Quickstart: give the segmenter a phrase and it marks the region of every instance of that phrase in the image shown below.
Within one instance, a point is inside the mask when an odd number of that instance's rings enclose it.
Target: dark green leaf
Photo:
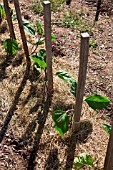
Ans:
[[[22,19],[25,32],[29,35],[32,36],[36,35],[35,34],[35,29],[33,25],[27,20],[26,19]]]
[[[111,128],[111,126],[107,124],[102,124],[102,128],[106,131],[107,135],[110,136]]]
[[[71,83],[75,82],[75,80],[69,73],[64,70],[59,70],[56,74],[57,76],[66,82],[70,84],[73,84]]]
[[[76,80],[75,82],[72,83],[70,92],[76,97],[77,84]]]
[[[52,41],[53,40],[57,40],[57,38],[53,33],[51,36]]]
[[[18,44],[16,40],[14,39],[6,39],[4,43],[4,47],[6,52],[12,55],[17,53],[18,49]]]
[[[69,117],[64,111],[60,110],[57,110],[52,113],[52,118],[55,124],[54,127],[60,134],[62,136],[64,136],[64,132],[65,134],[68,130],[69,126]]]
[[[76,157],[75,156],[74,163],[74,167],[76,168],[80,168],[85,165],[87,165],[94,166],[94,162],[93,158],[89,155],[85,153],[84,153],[80,154],[80,156]]]
[[[41,25],[37,20],[36,22],[37,30],[40,35],[44,35],[43,30]]]
[[[15,13],[12,17],[13,21],[17,19],[17,15]]]
[[[110,100],[107,98],[98,94],[93,94],[95,95],[92,95],[86,98],[85,100],[91,108],[95,110],[98,109],[100,110],[104,108],[110,104]]]
[[[42,60],[39,59],[34,56],[30,56],[30,60],[31,59],[36,63],[43,69],[47,68],[46,67],[46,63]]]

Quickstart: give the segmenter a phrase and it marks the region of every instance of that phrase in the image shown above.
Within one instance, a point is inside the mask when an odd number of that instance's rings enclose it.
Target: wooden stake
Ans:
[[[3,0],[5,12],[6,13],[6,17],[9,29],[10,35],[10,36],[12,39],[16,39],[15,32],[14,34],[14,29],[11,16],[10,12],[9,3],[8,5],[8,0]]]
[[[49,1],[45,1],[43,2],[44,8],[44,23],[45,37],[46,53],[46,57],[47,69],[47,73],[48,89],[48,94],[51,96],[53,92],[53,80],[52,65],[52,49],[51,34],[51,16],[50,3]]]
[[[102,170],[113,170],[113,124],[112,122],[112,127],[109,140],[106,154],[104,165],[104,169]]]
[[[82,105],[84,93],[85,85],[86,77],[87,65],[88,61],[89,45],[89,34],[87,33],[82,33],[81,36],[81,40],[80,55],[79,73],[78,80],[77,92],[76,101],[74,115],[73,121],[72,130],[76,132],[79,131],[80,123],[80,119],[81,115]]]
[[[27,42],[25,34],[22,20],[21,13],[19,5],[19,1],[18,0],[14,0],[14,4],[16,12],[18,22],[21,36],[23,44],[24,51],[26,56],[27,63],[30,64],[29,52],[27,44]]]

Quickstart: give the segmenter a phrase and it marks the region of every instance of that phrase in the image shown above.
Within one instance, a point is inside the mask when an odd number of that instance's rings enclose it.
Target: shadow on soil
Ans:
[[[18,104],[19,98],[22,92],[24,87],[25,87],[27,79],[29,78],[30,65],[27,65],[25,73],[22,81],[14,97],[14,99],[10,108],[8,112],[2,127],[0,133],[0,143],[1,143],[8,128],[9,123],[11,120],[15,110],[16,110],[16,105]],[[5,68],[4,66],[4,72],[5,70],[6,66]]]
[[[6,59],[2,61],[4,62],[0,63],[0,80],[2,80],[6,78],[7,77],[6,72],[6,68],[12,64],[13,67],[15,67],[19,66],[22,62],[24,55],[24,53],[20,54],[18,54],[17,57],[13,55],[11,56],[12,55],[0,56],[0,57],[4,59],[4,58]]]
[[[68,170],[66,169],[71,170],[73,167],[73,163],[75,155],[76,148],[76,144],[79,143],[86,143],[87,140],[89,135],[91,134],[93,129],[92,130],[92,126],[91,122],[86,120],[86,121],[81,122],[80,127],[80,131],[77,133],[72,133],[70,137],[69,137],[65,140],[67,143],[68,147],[67,152],[67,156],[65,170]]]
[[[30,156],[28,162],[27,170],[33,170],[35,166],[35,159],[37,155],[37,151],[39,150],[39,146],[41,138],[43,131],[47,116],[48,116],[49,109],[51,105],[51,100],[52,100],[50,96],[47,96],[47,98],[43,103],[42,101],[43,106],[42,104],[42,109],[40,110],[43,110],[39,113],[37,118],[38,122],[38,127],[35,134],[33,148],[30,154]]]
[[[59,163],[58,154],[58,150],[59,149],[55,148],[54,149],[50,151],[47,161],[46,161],[44,169],[47,170],[58,170],[59,168]]]

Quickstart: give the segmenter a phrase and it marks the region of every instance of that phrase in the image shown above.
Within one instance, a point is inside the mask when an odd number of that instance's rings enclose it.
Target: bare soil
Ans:
[[[46,100],[46,93],[44,87],[44,77],[43,72],[39,77],[37,74],[32,62],[29,76],[26,67],[26,62],[22,46],[20,35],[16,21],[14,23],[16,37],[19,43],[19,51],[17,55],[12,57],[7,56],[3,48],[3,43],[9,36],[8,28],[6,22],[1,23],[0,28],[0,83],[0,126],[2,131],[3,129],[6,118],[9,117],[9,124],[5,128],[6,132],[0,145],[0,170],[65,170],[73,169],[73,163],[74,157],[79,155],[80,153],[85,152],[91,155],[97,165],[97,170],[103,170],[104,162],[108,140],[108,136],[102,128],[102,123],[111,124],[112,120],[113,106],[112,82],[113,54],[113,50],[112,46],[113,42],[113,31],[112,8],[112,4],[103,2],[98,22],[93,27],[93,22],[96,10],[96,1],[90,0],[85,1],[73,0],[70,7],[64,5],[60,12],[52,13],[52,32],[57,36],[57,40],[53,42],[54,60],[53,64],[54,84],[54,93],[51,101]],[[80,28],[66,28],[60,25],[64,20],[63,14],[68,12],[70,8],[74,11],[81,11],[81,15],[83,22],[87,24],[90,29],[90,39],[96,39],[97,43],[97,48],[90,48],[88,64],[86,85],[85,92],[85,97],[94,93],[98,93],[107,97],[110,99],[111,103],[107,108],[101,111],[95,111],[89,108],[87,104],[83,102],[80,132],[76,134],[71,132],[71,127],[67,134],[63,137],[60,137],[58,133],[54,130],[51,115],[52,112],[57,109],[62,109],[72,114],[74,109],[75,101],[69,90],[69,86],[58,78],[55,74],[58,70],[63,69],[67,71],[77,79],[79,64],[80,38]],[[34,14],[28,7],[32,4],[32,0],[26,0],[24,1],[20,0],[20,6],[23,17],[27,15],[29,16],[29,20],[34,23],[37,18],[43,25],[43,16]],[[94,168],[85,166],[80,170],[93,170]],[[30,53],[32,50],[32,45],[28,43]],[[13,8],[13,2],[9,5]],[[6,29],[2,31],[4,25]],[[30,40],[30,39],[27,35],[27,39]]]

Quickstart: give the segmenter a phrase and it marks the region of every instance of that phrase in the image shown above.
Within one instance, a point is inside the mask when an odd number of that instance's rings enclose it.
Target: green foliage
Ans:
[[[44,34],[41,24],[36,20],[36,22],[37,30],[38,34],[43,36]]]
[[[45,0],[41,0],[37,2],[35,1],[34,1],[31,7],[30,7],[33,12],[37,14],[41,14],[42,15],[44,13],[43,8],[43,1]],[[51,11],[56,12],[60,10],[61,6],[65,1],[66,0],[50,0],[51,6]]]
[[[76,168],[80,168],[86,165],[94,166],[94,160],[93,159],[89,154],[85,153],[81,153],[80,156],[76,157],[75,156],[74,163],[74,167]]]
[[[4,43],[4,47],[6,52],[11,55],[13,55],[17,53],[18,49],[18,42],[14,39],[6,39]]]
[[[5,18],[6,16],[5,10],[4,9],[4,5],[2,4],[0,4],[0,18]]]
[[[64,20],[62,25],[67,28],[72,28],[80,25],[81,24],[81,20],[79,14],[78,14],[74,11],[70,10],[69,13],[65,14],[64,15]]]
[[[76,97],[77,86],[77,82],[75,81],[74,83],[73,81],[71,87],[70,92]]]
[[[111,126],[107,124],[102,124],[102,128],[104,129],[108,136],[110,136],[111,128]]]
[[[59,70],[56,74],[57,76],[66,82],[70,84],[73,84],[71,83],[75,82],[75,80],[69,73],[64,70]]]
[[[91,108],[95,110],[98,109],[100,110],[106,107],[110,104],[110,100],[107,98],[103,96],[98,94],[95,94],[90,96],[86,98],[85,99],[85,100]]]
[[[54,40],[52,41],[57,40],[57,38],[53,33],[51,36],[51,40]]]
[[[57,110],[53,112],[52,115],[52,120],[53,120],[55,124],[54,123],[54,128],[59,132],[61,136],[64,136],[64,132],[65,134],[68,130],[69,124],[69,116],[64,112],[66,111],[61,110]]]
[[[31,58],[33,60],[35,64],[35,68],[39,71],[41,71],[41,69],[45,69],[46,67],[46,51],[44,49],[40,49],[39,52],[32,56],[30,56],[30,60]]]
[[[95,39],[91,39],[93,40],[90,40],[89,45],[90,47],[95,48],[97,47],[97,41]]]
[[[25,32],[29,35],[31,36],[35,36],[35,29],[33,25],[27,20],[26,19],[22,19]]]
[[[82,25],[81,28],[80,32],[82,33],[87,32],[91,31],[90,30],[90,27],[86,25]]]

